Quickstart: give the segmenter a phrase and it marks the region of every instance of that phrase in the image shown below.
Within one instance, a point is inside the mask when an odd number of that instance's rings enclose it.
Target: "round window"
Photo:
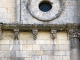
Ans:
[[[39,5],[39,9],[44,12],[46,12],[52,9],[52,6],[50,2],[48,1],[42,1]]]
[[[62,12],[64,7],[63,4],[63,0],[28,0],[27,8],[31,16],[37,19],[38,20],[42,21],[46,22],[44,21],[49,21],[53,20],[57,18],[61,15]]]

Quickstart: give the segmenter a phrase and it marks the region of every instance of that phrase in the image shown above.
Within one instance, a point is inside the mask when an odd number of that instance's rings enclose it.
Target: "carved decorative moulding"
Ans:
[[[69,32],[69,37],[70,39],[74,37],[79,38],[80,38],[80,29],[70,29]]]
[[[63,10],[64,7],[63,7],[63,1],[60,0],[37,0],[37,1],[36,0],[28,0],[28,4],[27,4],[28,10],[31,15],[35,18],[41,21],[50,21],[55,19],[58,18],[61,14]],[[50,10],[47,10],[47,9],[50,9]],[[46,8],[44,9],[44,8]],[[42,9],[42,10],[41,10]],[[47,11],[46,10],[47,10]]]

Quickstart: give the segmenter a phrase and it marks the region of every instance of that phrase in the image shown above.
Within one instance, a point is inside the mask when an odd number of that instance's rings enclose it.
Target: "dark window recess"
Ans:
[[[42,1],[39,5],[39,9],[44,12],[46,12],[52,9],[52,4],[48,1]]]

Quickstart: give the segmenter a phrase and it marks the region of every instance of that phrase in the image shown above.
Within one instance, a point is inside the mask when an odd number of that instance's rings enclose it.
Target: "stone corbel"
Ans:
[[[57,30],[51,30],[51,38],[53,41],[56,37],[56,34]]]
[[[2,38],[2,24],[0,24],[0,41]]]
[[[32,30],[32,32],[34,40],[36,40],[38,32],[38,31],[39,30],[36,29]]]
[[[70,39],[74,37],[75,37],[79,38],[80,34],[80,33],[79,29],[70,29],[69,32],[69,37]]]
[[[15,32],[14,36],[14,40],[19,40],[18,36],[19,32],[19,29],[14,29],[14,34]]]

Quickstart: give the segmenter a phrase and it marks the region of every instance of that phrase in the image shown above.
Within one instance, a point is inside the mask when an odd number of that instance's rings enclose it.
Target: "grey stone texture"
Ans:
[[[43,0],[37,0],[39,1],[34,0],[30,1],[32,0],[29,0],[30,4],[28,4],[27,5],[28,0],[22,0],[21,4],[22,3],[21,7],[22,5],[21,10],[22,8],[21,14],[22,12],[21,18],[22,16],[21,20],[23,23],[24,24],[35,24],[33,23],[38,24],[42,24],[44,23],[39,20],[49,20],[50,17],[50,20],[52,16],[53,17],[57,15],[55,14],[60,10],[57,8],[63,8],[61,15],[57,18],[56,19],[52,19],[53,20],[47,23],[50,24],[62,24],[75,23],[79,23],[79,16],[80,16],[78,7],[79,5],[80,0],[79,2],[79,0],[50,0],[49,1],[53,2],[53,1],[56,3],[54,4],[53,5],[52,11],[51,9],[48,13],[47,11],[46,13],[39,10],[38,6],[40,2],[41,1]],[[63,1],[63,7],[59,7],[59,1],[60,1],[61,5],[62,3]],[[26,9],[26,5],[27,7],[29,5],[29,9]],[[34,16],[36,17],[33,17]],[[45,17],[46,16],[48,17]]]
[[[79,46],[80,41],[79,43],[79,38],[75,37],[73,37],[70,42],[71,42],[71,60],[80,60],[80,52],[79,54],[80,50],[80,46],[79,48],[80,44]]]
[[[69,45],[69,41],[67,37],[67,33],[66,32],[62,32],[62,31],[57,32],[57,37],[54,41],[51,39],[50,38],[50,34],[51,33],[47,32],[40,31],[38,36],[37,40],[32,40],[34,39],[30,36],[32,36],[30,32],[25,32],[27,33],[20,32],[19,34],[20,40],[13,40],[13,32],[9,31],[4,31],[3,36],[4,37],[1,41],[0,39],[0,59],[3,60],[7,60],[5,59],[10,60],[46,60],[44,59],[49,60],[62,60],[60,59],[65,60],[66,59],[70,60],[70,52]],[[65,38],[60,38],[60,36],[63,37],[61,36],[65,36]],[[45,35],[47,37],[42,37]],[[66,42],[67,40],[67,44]],[[64,49],[65,48],[67,49]]]
[[[54,41],[49,38],[50,36],[49,35],[50,33],[49,32],[45,32],[41,31],[39,32],[37,40],[33,40],[33,38],[29,36],[32,36],[30,32],[25,32],[27,33],[21,32],[19,34],[20,40],[13,40],[13,36],[12,38],[13,34],[13,32],[9,31],[4,31],[3,37],[5,38],[2,40],[0,40],[0,60],[67,60],[65,59],[70,60],[70,50],[69,45],[70,47],[69,42],[69,41],[67,37],[67,33],[66,32],[62,32],[62,31],[57,32],[57,37]],[[65,38],[60,38],[63,36],[65,36]],[[46,35],[46,37],[43,37],[43,35]],[[23,38],[24,36],[24,40]]]
[[[73,39],[73,41],[74,42],[70,43],[68,33],[65,31],[59,31],[56,33],[56,37],[55,40],[52,40],[50,37],[50,32],[46,31],[39,31],[38,36],[37,34],[37,39],[35,40],[33,40],[33,37],[31,32],[19,32],[19,40],[13,40],[14,36],[14,35],[13,31],[5,31],[3,30],[3,38],[4,39],[0,40],[0,60],[80,60],[79,57],[80,56],[79,53],[80,52],[78,42],[80,41],[75,39]],[[45,23],[39,20],[35,17],[35,18],[30,14],[27,8],[27,2],[30,1],[32,2],[33,0],[26,0],[21,0],[21,10],[20,9],[20,0],[0,0],[0,22],[7,23],[13,23],[30,24],[43,24]],[[60,16],[54,20],[54,19],[51,21],[47,23],[50,24],[61,24],[76,23],[80,23],[79,16],[80,18],[80,11],[79,13],[80,7],[79,9],[80,5],[80,1],[78,0],[63,0],[64,6],[64,8]],[[50,15],[52,17],[53,12],[54,11],[56,13],[58,12],[54,10],[55,9],[57,9],[56,5],[58,5],[59,4],[59,0],[54,0],[56,4],[54,7],[55,7],[51,13],[50,11],[48,16],[48,13],[45,13],[47,17],[48,19]],[[36,11],[37,12],[33,14],[39,13],[38,16],[42,17],[46,19],[46,17],[44,17],[44,13],[42,11],[40,14],[40,10],[38,11]],[[43,1],[41,0],[34,0],[35,1],[37,1],[33,3],[36,4],[39,1]],[[36,7],[33,6],[35,8],[34,10],[35,12],[35,10],[37,5],[34,6]],[[21,12],[21,16],[20,17],[20,12]],[[54,1],[52,0],[50,0],[48,1]],[[55,17],[55,14],[54,15]],[[70,45],[71,44],[73,45]]]

